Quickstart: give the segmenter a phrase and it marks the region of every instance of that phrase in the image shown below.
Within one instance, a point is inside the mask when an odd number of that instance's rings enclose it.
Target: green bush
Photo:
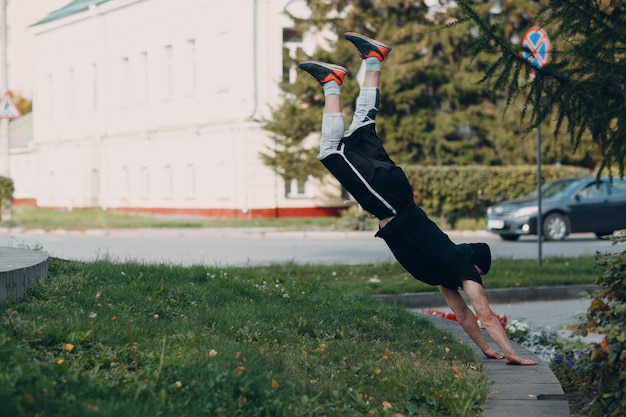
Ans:
[[[10,205],[13,200],[14,184],[12,179],[5,177],[0,176],[0,219],[1,221],[1,216]]]
[[[591,295],[592,301],[585,317],[579,325],[578,332],[585,337],[590,331],[605,335],[600,343],[594,343],[584,346],[570,346],[555,358],[552,367],[565,389],[578,387],[587,404],[586,411],[589,416],[622,416],[626,415],[626,354],[626,293],[626,251],[614,254],[598,254],[597,263],[605,271],[595,279],[600,288]],[[614,243],[626,241],[626,234],[614,238]]]
[[[348,209],[343,211],[338,226],[341,230],[359,231],[372,230],[376,227],[377,221],[376,221],[369,217],[368,213],[363,211],[363,209],[359,206],[353,206]]]
[[[419,205],[431,216],[443,216],[452,227],[459,218],[480,218],[484,217],[487,207],[495,203],[524,195],[536,188],[536,166],[519,166],[496,167],[474,166],[410,167],[404,169],[416,193],[416,199]],[[543,167],[542,174],[544,182],[561,178],[589,176],[593,173],[585,168],[566,166],[558,167],[551,165]]]

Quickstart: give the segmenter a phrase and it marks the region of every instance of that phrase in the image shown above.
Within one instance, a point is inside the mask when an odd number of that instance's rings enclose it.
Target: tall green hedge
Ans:
[[[10,205],[13,200],[14,187],[14,183],[12,179],[7,177],[0,176],[0,221],[2,215]]]
[[[495,203],[524,195],[536,188],[537,168],[533,165],[497,167],[474,166],[406,167],[405,172],[414,188],[417,202],[429,215],[445,217],[446,221],[452,225],[460,218],[479,218],[485,215],[487,207]],[[581,177],[594,175],[592,171],[581,167],[547,165],[542,167],[543,182],[561,178]]]

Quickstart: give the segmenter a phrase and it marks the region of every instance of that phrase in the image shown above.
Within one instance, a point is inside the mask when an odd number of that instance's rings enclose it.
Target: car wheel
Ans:
[[[549,241],[562,240],[569,234],[569,226],[566,217],[559,213],[552,213],[545,217],[543,224],[543,231],[545,239]]]
[[[516,241],[519,239],[520,235],[512,234],[501,234],[500,237],[502,240],[509,241]]]
[[[608,231],[604,232],[594,232],[597,238],[600,239],[604,239],[605,237],[613,234],[613,231]]]

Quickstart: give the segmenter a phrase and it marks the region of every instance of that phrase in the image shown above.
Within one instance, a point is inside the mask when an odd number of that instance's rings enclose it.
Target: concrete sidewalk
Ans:
[[[510,366],[499,360],[487,359],[456,322],[426,314],[437,327],[450,332],[474,350],[477,359],[492,382],[489,395],[483,417],[527,417],[531,416],[570,417],[569,405],[561,386],[548,364],[517,343],[513,343],[515,350],[521,357],[539,360],[538,365],[526,367]],[[571,337],[571,326],[576,323],[579,315],[584,314],[591,301],[580,296],[581,291],[592,292],[596,286],[568,286],[525,289],[485,290],[495,313],[506,315],[508,320],[519,320],[529,324],[532,328],[541,327],[551,328],[564,337]],[[444,312],[450,312],[439,293],[418,293],[380,296],[387,301],[402,305],[415,314],[420,314],[429,309],[433,309]],[[600,335],[591,335],[584,339],[591,342],[602,340]],[[493,342],[486,333],[485,336],[493,346]]]
[[[481,417],[528,417],[532,416],[551,417],[569,417],[570,413],[568,401],[560,384],[547,363],[541,362],[534,366],[518,366],[506,365],[503,360],[487,359],[456,322],[436,317],[430,317],[439,328],[448,331],[474,350],[478,361],[491,381],[486,407]],[[516,352],[523,358],[540,360],[533,353],[513,342]],[[486,335],[489,342],[493,345],[492,340]]]

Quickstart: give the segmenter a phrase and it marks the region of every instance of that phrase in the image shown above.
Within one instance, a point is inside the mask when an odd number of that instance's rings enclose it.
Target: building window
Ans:
[[[164,100],[170,100],[173,98],[174,80],[173,55],[173,49],[172,45],[166,45],[164,48],[164,63],[163,67],[164,75]]]
[[[50,201],[55,201],[56,199],[57,192],[56,187],[56,175],[54,171],[50,171],[47,176],[47,187],[46,187]]]
[[[130,172],[127,166],[122,168],[121,179],[121,199],[126,200],[128,200],[130,196],[131,192],[130,183],[131,185],[130,178]]]
[[[91,173],[91,198],[90,198],[92,206],[96,206],[99,204],[100,196],[100,175],[98,169],[93,169]]]
[[[95,112],[98,108],[98,72],[96,63],[91,63],[91,71],[90,78],[91,76],[90,84],[91,82],[90,91],[91,110]]]
[[[191,96],[195,95],[197,87],[196,54],[196,44],[195,39],[190,39],[185,42],[182,60],[181,64],[183,68],[183,73],[182,82],[184,94],[187,96]]]
[[[53,75],[50,73],[48,74],[47,75],[47,92],[48,96],[47,99],[48,115],[51,120],[54,116],[54,96],[55,98],[54,89],[54,79]]]
[[[130,78],[130,65],[128,57],[122,57],[120,63],[120,71],[119,86],[120,90],[119,95],[119,100],[120,108],[124,109],[128,108],[129,100]]]
[[[150,194],[150,180],[149,171],[147,167],[142,167],[140,173],[140,197],[143,199],[148,199]]]
[[[140,89],[139,95],[140,93],[139,102],[142,104],[147,104],[149,97],[149,66],[148,53],[144,51],[140,55],[141,69],[140,80],[138,84]]]
[[[302,48],[303,40],[303,36],[302,32],[298,31],[294,28],[283,28],[283,79],[285,82],[294,83],[296,78],[297,72],[295,62],[297,55],[297,51]]]
[[[66,111],[68,116],[72,116],[74,112],[75,102],[75,96],[76,92],[75,85],[75,79],[74,68],[69,68],[67,74],[67,98]]]
[[[311,188],[310,183],[310,177],[305,180],[294,179],[285,181],[285,196],[288,198],[311,198],[312,196]]]
[[[185,167],[184,177],[185,197],[190,199],[195,198],[196,194],[196,177],[194,165],[190,164]]]
[[[163,190],[162,190],[164,198],[169,199],[173,198],[174,190],[173,172],[170,165],[163,166],[163,173],[162,184]]]
[[[351,196],[348,191],[345,187],[341,186],[341,197],[344,201],[345,200],[351,199]]]

